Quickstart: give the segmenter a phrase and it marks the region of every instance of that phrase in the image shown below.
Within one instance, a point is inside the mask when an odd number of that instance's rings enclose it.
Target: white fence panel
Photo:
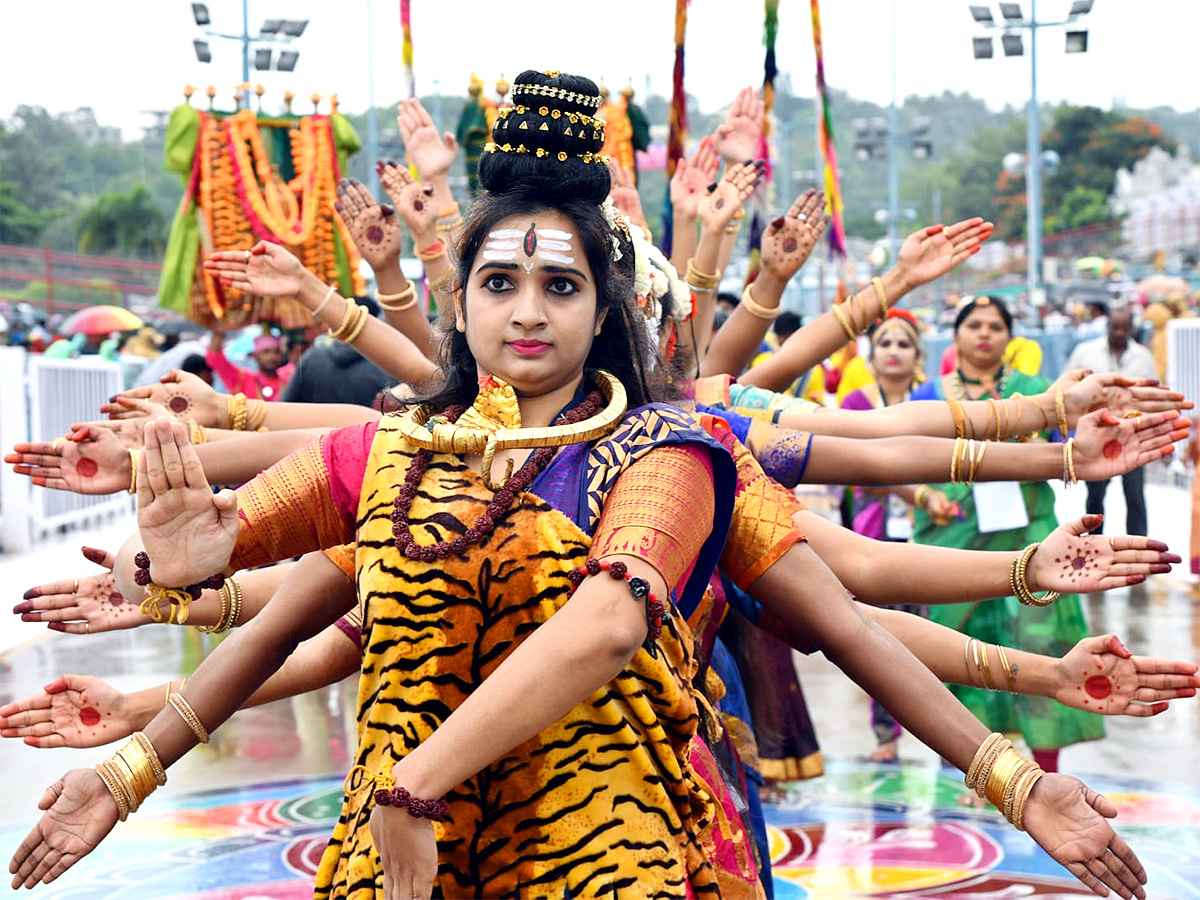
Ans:
[[[5,452],[18,442],[52,440],[67,434],[71,424],[100,418],[99,407],[112,395],[124,389],[121,365],[97,359],[50,359],[16,350],[4,349],[0,361],[2,400],[0,404],[0,432]],[[125,494],[93,496],[35,487],[23,476],[15,476],[7,466],[3,480],[4,550],[11,553],[25,550],[52,529],[95,523],[105,516],[131,510],[132,499]]]
[[[1167,383],[1173,389],[1181,392],[1200,409],[1200,319],[1174,319],[1167,323]],[[1190,414],[1194,417],[1197,413],[1194,409]]]

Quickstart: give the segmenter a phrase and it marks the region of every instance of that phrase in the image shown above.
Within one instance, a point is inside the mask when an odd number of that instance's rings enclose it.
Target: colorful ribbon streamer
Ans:
[[[407,95],[410,99],[416,96],[415,79],[413,67],[414,58],[411,25],[411,0],[400,0],[400,21],[402,32],[402,60],[404,68]]]
[[[824,189],[830,222],[826,234],[829,241],[830,255],[845,256],[846,248],[843,206],[837,162],[831,107],[825,76],[820,21],[819,0],[810,0],[813,40],[816,62],[817,99],[820,104],[819,119],[819,144],[824,163]]]

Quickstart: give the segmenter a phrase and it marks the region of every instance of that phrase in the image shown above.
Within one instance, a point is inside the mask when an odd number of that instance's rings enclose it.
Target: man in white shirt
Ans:
[[[1115,372],[1134,378],[1158,378],[1157,370],[1150,350],[1132,339],[1133,315],[1127,307],[1113,308],[1108,317],[1106,336],[1081,343],[1074,349],[1067,363],[1067,369],[1086,368],[1098,373]],[[1144,493],[1144,471],[1139,467],[1121,477],[1127,507],[1126,534],[1147,535],[1147,523]],[[1108,480],[1087,483],[1088,492],[1086,509],[1089,514],[1102,514]]]

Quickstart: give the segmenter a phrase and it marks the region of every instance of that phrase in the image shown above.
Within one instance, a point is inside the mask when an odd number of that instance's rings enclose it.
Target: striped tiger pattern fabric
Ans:
[[[449,819],[435,824],[440,865],[436,891],[445,898],[480,897],[718,897],[722,891],[702,838],[716,812],[711,795],[688,761],[698,718],[691,682],[696,670],[690,630],[674,616],[666,617],[657,659],[640,648],[625,670],[557,722],[449,793]],[[359,504],[356,559],[364,654],[358,698],[360,742],[354,762],[377,774],[423,742],[524,638],[566,603],[569,586],[566,573],[586,560],[591,539],[564,514],[530,493],[522,494],[485,540],[459,556],[431,563],[407,559],[394,548],[390,516],[393,500],[416,450],[385,419],[373,443]],[[373,900],[382,893],[382,872],[369,829],[373,793],[354,770],[339,822],[318,871],[316,897]],[[477,475],[454,456],[434,454],[410,511],[411,530],[419,544],[431,544],[467,530],[492,498]]]

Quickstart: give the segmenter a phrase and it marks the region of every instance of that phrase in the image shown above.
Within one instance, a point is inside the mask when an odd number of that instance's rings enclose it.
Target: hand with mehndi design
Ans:
[[[344,178],[339,181],[337,190],[338,200],[335,205],[361,255],[375,271],[397,266],[401,254],[402,230],[399,220],[391,206],[379,204],[362,183],[352,178]]]
[[[1171,565],[1181,561],[1179,556],[1169,552],[1167,545],[1143,536],[1125,535],[1109,537],[1087,533],[1103,524],[1103,515],[1087,515],[1060,525],[1044,539],[1029,561],[1025,578],[1033,591],[1053,590],[1061,593],[1076,592],[1096,592],[1143,582],[1148,575],[1170,572]]]
[[[1197,664],[1159,658],[1134,656],[1114,634],[1086,637],[1053,665],[1058,685],[1051,696],[1059,702],[1070,707],[1099,714],[1144,717],[1158,715],[1169,707],[1169,700],[1194,697],[1200,685]]]
[[[251,250],[215,252],[202,263],[206,273],[221,280],[222,285],[250,294],[273,297],[297,297],[301,292],[304,278],[307,272],[300,260],[289,250],[282,245],[260,240]]]
[[[85,748],[101,746],[127,737],[147,723],[133,721],[127,696],[95,676],[67,674],[46,685],[42,692],[0,707],[0,738],[20,738],[30,746],[42,748]]]
[[[13,613],[21,616],[22,621],[45,622],[51,630],[74,634],[90,634],[134,628],[152,622],[133,604],[129,603],[117,589],[112,572],[114,558],[112,554],[98,548],[82,547],[82,554],[88,560],[107,569],[104,573],[46,583],[25,591],[22,602],[13,607]]]
[[[434,196],[434,188],[415,179],[408,169],[393,162],[380,162],[377,168],[382,186],[415,240],[419,241],[436,233],[437,211]]]
[[[910,235],[903,243],[897,256],[896,264],[906,292],[941,277],[978,251],[983,241],[989,237],[994,229],[994,224],[975,217],[948,225],[932,225]]]
[[[131,481],[130,455],[116,434],[108,429],[74,428],[69,439],[57,439],[52,442],[17,443],[5,458],[5,462],[13,464],[15,473],[30,477],[36,486],[88,495],[106,495],[129,489]]]
[[[1115,373],[1092,373],[1083,368],[1063,373],[1046,393],[1051,395],[1060,387],[1064,392],[1064,404],[1069,422],[1075,423],[1084,413],[1100,409],[1107,409],[1119,416],[1133,412],[1144,413],[1191,409],[1194,405],[1185,399],[1182,393],[1171,390],[1154,379],[1135,379]]]
[[[718,126],[713,136],[715,149],[728,165],[733,165],[736,161],[755,158],[759,152],[765,117],[765,105],[755,88],[745,87],[739,91],[726,115],[724,122]]]
[[[763,232],[762,243],[762,266],[784,283],[790,280],[802,266],[819,240],[825,228],[827,220],[824,214],[825,201],[824,192],[814,189],[810,189],[798,197],[786,213],[772,221]]]
[[[707,186],[715,180],[719,170],[719,159],[713,148],[713,140],[711,136],[706,136],[700,140],[690,160],[680,158],[677,162],[675,172],[670,181],[669,190],[670,201],[676,216],[682,218],[696,218],[699,201],[703,195]]]
[[[170,403],[184,410],[190,405],[186,399],[176,397],[164,396],[165,403],[118,394],[114,396],[110,402],[101,405],[100,411],[108,415],[110,420],[117,421],[163,416],[185,420],[185,416],[174,412],[166,403]]]
[[[727,168],[724,176],[719,182],[712,184],[698,202],[698,217],[704,229],[711,232],[720,232],[732,221],[745,200],[750,196],[762,177],[763,167],[751,160]]]
[[[176,369],[163,376],[159,383],[137,387],[122,392],[112,398],[112,402],[101,406],[100,411],[108,414],[111,419],[138,418],[136,425],[140,432],[144,427],[145,417],[139,412],[134,411],[139,407],[125,400],[143,400],[164,407],[178,417],[184,417],[205,427],[225,428],[229,425],[226,395],[219,392],[197,375]],[[138,437],[138,447],[142,446],[142,437]]]
[[[1174,410],[1118,419],[1107,409],[1084,414],[1079,420],[1074,439],[1073,459],[1077,478],[1082,481],[1099,481],[1123,474],[1172,454],[1175,443],[1187,439],[1191,423]]]
[[[447,175],[458,153],[456,137],[450,132],[439,134],[431,116],[416,98],[402,100],[398,108],[397,124],[404,144],[407,157],[415,166],[421,179],[427,181]]]
[[[1024,812],[1024,825],[1030,836],[1053,858],[1096,894],[1106,897],[1110,889],[1123,898],[1137,897],[1144,900],[1146,873],[1136,855],[1124,840],[1115,833],[1107,820],[1117,816],[1117,809],[1112,802],[1075,778],[1057,773],[1047,773],[1038,780],[1029,796]]]

